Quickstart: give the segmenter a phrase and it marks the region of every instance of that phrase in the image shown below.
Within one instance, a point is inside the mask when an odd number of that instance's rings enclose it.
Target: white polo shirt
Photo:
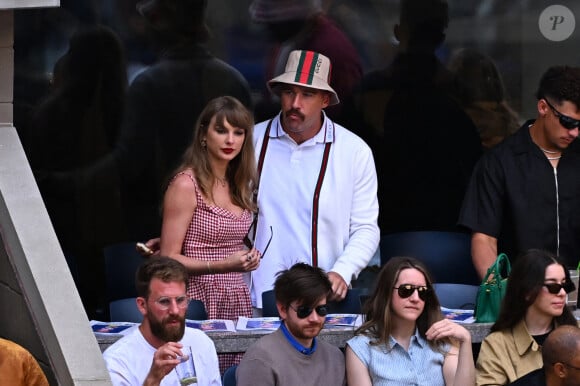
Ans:
[[[258,198],[259,215],[255,246],[263,252],[270,236],[270,225],[273,231],[272,241],[259,267],[253,274],[252,301],[255,307],[261,308],[261,293],[272,288],[277,273],[299,262],[312,263],[312,235],[313,197],[320,172],[325,145],[331,143],[327,167],[320,192],[317,233],[318,267],[338,273],[349,284],[368,263],[377,249],[380,236],[378,225],[377,175],[371,150],[363,140],[343,127],[333,122],[325,115],[321,130],[312,138],[298,145],[283,129],[278,115],[272,121],[269,132],[269,138],[260,179]],[[269,120],[255,125],[254,143],[258,161],[265,133]]]

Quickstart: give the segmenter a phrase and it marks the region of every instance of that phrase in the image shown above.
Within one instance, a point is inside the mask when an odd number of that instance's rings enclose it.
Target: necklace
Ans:
[[[560,156],[551,157],[547,157],[548,160],[559,160],[561,158],[561,154]]]
[[[551,151],[543,148],[539,146],[538,146],[544,153],[551,154],[558,154],[562,152],[560,151]]]
[[[227,184],[227,180],[224,176],[224,178],[222,178],[215,176],[216,180],[219,182],[221,186],[225,188]]]

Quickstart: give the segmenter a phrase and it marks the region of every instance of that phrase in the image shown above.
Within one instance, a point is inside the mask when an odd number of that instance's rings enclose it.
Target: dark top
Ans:
[[[498,253],[505,251],[513,262],[517,254],[531,248],[545,249],[561,256],[569,267],[576,267],[580,254],[580,151],[578,141],[574,141],[564,153],[558,164],[556,172],[541,150],[533,143],[528,128],[534,121],[528,121],[517,132],[495,147],[488,151],[476,166],[467,191],[458,223],[476,232],[480,232],[498,239]]]
[[[351,120],[346,126],[367,141],[373,152],[378,174],[379,224],[382,234],[407,231],[423,231],[427,230],[446,231],[458,230],[456,224],[462,202],[472,171],[482,152],[480,140],[475,125],[455,100],[456,88],[454,78],[433,54],[427,53],[400,53],[389,66],[384,69],[367,74],[351,101],[346,101],[345,113]]]
[[[546,386],[545,375],[543,368],[540,368],[529,373],[519,378],[513,382],[508,384],[508,386]]]

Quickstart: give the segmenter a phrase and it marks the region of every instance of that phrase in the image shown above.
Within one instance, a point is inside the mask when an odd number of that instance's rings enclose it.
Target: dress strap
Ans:
[[[189,177],[193,183],[196,195],[196,197],[198,204],[198,206],[200,202],[205,204],[205,200],[203,198],[200,191],[196,180],[194,176],[192,175],[187,171],[181,171],[174,175],[171,180],[170,185],[177,177],[181,175],[185,175]]]

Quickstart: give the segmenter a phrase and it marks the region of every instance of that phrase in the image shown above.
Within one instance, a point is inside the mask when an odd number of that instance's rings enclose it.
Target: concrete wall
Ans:
[[[42,200],[13,124],[13,11],[0,11],[0,308],[0,336],[17,342],[33,353],[45,371],[52,385],[102,386],[111,384],[99,347],[90,327],[77,291]],[[0,8],[7,2],[0,0]]]

